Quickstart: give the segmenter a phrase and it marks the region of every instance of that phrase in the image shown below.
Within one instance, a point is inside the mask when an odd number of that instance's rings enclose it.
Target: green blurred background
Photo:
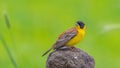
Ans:
[[[120,0],[0,0],[0,36],[1,34],[0,43],[0,68],[14,68],[14,66],[9,56],[9,51],[18,66],[18,68],[45,68],[45,63],[48,55],[44,57],[40,57],[46,50],[50,48],[55,41],[58,35],[65,30],[73,26],[75,22],[79,20],[85,22],[87,26],[86,36],[82,42],[76,45],[76,47],[80,48],[86,52],[93,57],[94,57],[95,61],[95,68],[120,68]],[[7,28],[3,14],[7,13],[10,23],[11,28]]]

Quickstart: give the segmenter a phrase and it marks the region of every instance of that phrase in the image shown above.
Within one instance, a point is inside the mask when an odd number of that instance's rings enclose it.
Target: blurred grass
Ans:
[[[4,47],[10,59],[12,64],[13,64],[14,68],[18,68],[17,64],[13,56],[12,55],[12,54],[7,44],[7,43],[1,34],[0,35],[0,40],[1,40]]]
[[[119,25],[120,23],[120,1],[118,0],[67,0],[57,0],[59,1],[53,0],[49,1],[49,0],[21,0],[0,0],[0,31],[8,44],[8,46],[12,53],[13,53],[14,59],[16,59],[17,65],[18,63],[18,68],[45,68],[45,63],[47,56],[43,57],[41,57],[42,53],[52,46],[58,35],[65,30],[73,26],[76,21],[81,20],[85,22],[87,26],[86,36],[85,37],[83,41],[75,46],[80,48],[88,53],[92,56],[94,57],[96,63],[95,68],[120,68],[120,64],[119,66],[120,60],[120,42],[119,44],[120,38],[120,29],[118,28],[113,29],[109,31],[109,30],[105,32],[105,31],[104,27],[110,24],[114,25],[115,24]],[[0,68],[13,68],[13,65],[10,60],[0,39]],[[9,35],[9,30],[7,29],[3,15],[4,10],[8,13],[10,19],[11,25],[12,39],[14,40],[11,40],[10,33]],[[113,26],[116,27],[120,27],[120,26]],[[11,41],[14,41],[14,45],[13,42]]]

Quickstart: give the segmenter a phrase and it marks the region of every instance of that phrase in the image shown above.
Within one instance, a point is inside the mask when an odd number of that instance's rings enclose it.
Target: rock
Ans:
[[[46,64],[46,68],[94,68],[95,63],[93,58],[90,56],[85,52],[77,48],[72,48],[74,49],[68,48],[60,48],[62,49],[58,49],[54,51],[51,53],[50,54],[48,57]]]

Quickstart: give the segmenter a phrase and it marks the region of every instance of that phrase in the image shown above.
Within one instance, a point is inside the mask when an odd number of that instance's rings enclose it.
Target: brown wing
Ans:
[[[77,32],[77,31],[74,26],[73,28],[69,29],[61,34],[58,38],[56,42],[53,46],[53,49],[57,49],[65,45],[69,40],[75,36],[76,36]]]
[[[72,29],[69,29],[61,34],[58,38],[56,42],[53,46],[54,47],[52,47],[44,53],[43,54],[42,56],[46,55],[49,51],[53,49],[57,49],[63,46],[71,39],[75,36],[76,36],[77,32],[78,31],[74,28],[70,28]]]

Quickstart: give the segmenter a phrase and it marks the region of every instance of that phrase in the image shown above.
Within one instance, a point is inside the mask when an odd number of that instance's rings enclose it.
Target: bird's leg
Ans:
[[[72,45],[71,49],[75,49],[74,45],[73,47]]]
[[[73,46],[71,46],[70,49],[72,51],[74,51],[75,47]]]
[[[70,47],[70,50],[74,52],[74,51],[78,51],[79,50],[75,47],[74,46]]]

